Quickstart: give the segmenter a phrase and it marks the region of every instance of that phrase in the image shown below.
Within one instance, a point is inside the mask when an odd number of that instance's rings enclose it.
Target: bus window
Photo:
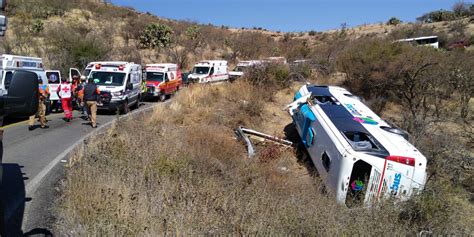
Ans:
[[[362,207],[364,204],[365,195],[367,190],[368,183],[371,174],[372,166],[364,161],[360,160],[354,164],[352,172],[350,179],[349,186],[346,198],[346,204],[349,208],[356,207]]]
[[[331,160],[325,151],[322,155],[322,163],[326,171],[329,172],[329,171],[331,167]]]

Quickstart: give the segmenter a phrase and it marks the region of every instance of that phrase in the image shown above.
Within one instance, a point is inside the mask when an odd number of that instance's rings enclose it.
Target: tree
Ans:
[[[387,25],[393,25],[395,26],[403,22],[399,19],[395,17],[393,17],[389,19],[387,23]]]
[[[171,43],[171,39],[173,32],[171,28],[169,26],[157,23],[158,24],[151,24],[146,27],[145,28],[142,32],[139,38],[140,40],[141,47],[146,48],[158,49],[167,47]]]
[[[474,60],[474,53],[470,52],[453,52],[452,56],[450,57],[451,65],[449,78],[452,86],[455,92],[460,110],[460,117],[467,121],[469,114],[469,102],[474,95],[474,70],[472,67],[472,63]]]
[[[398,102],[403,107],[404,128],[414,135],[415,139],[424,134],[426,128],[430,121],[427,120],[432,107],[432,102],[433,94],[436,93],[436,80],[433,80],[433,68],[438,65],[438,61],[437,52],[431,48],[419,47],[410,47],[408,46],[396,57],[392,65],[392,71],[397,72],[395,76],[395,83],[392,88]]]

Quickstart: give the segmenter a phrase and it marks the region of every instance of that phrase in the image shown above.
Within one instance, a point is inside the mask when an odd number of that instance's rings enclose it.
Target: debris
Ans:
[[[240,126],[235,130],[235,132],[238,140],[244,140],[246,144],[248,152],[248,157],[251,158],[255,155],[255,150],[251,141],[250,138],[259,138],[263,140],[264,141],[270,141],[277,144],[289,147],[294,145],[291,141],[290,141],[279,138],[278,137],[266,134]]]

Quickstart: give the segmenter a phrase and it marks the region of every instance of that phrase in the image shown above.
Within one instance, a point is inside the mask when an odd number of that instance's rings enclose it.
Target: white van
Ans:
[[[296,93],[294,102],[288,106],[288,111],[293,120],[302,142],[308,152],[320,175],[325,182],[327,187],[333,191],[338,202],[343,203],[350,207],[357,207],[370,206],[380,198],[391,198],[397,200],[405,200],[414,195],[424,188],[426,178],[427,158],[407,140],[407,134],[401,130],[388,124],[361,102],[359,98],[343,88],[328,86],[305,85]]]
[[[51,110],[54,111],[58,111],[61,109],[59,105],[60,98],[56,92],[58,89],[61,83],[61,72],[58,70],[45,70],[47,81],[49,88],[50,92]]]
[[[207,61],[202,61],[196,64],[193,69],[192,73],[188,77],[188,81],[192,83],[209,83],[228,80],[229,78],[227,61],[221,60],[205,60]]]
[[[138,107],[141,96],[142,70],[140,65],[132,62],[110,61],[98,62],[89,63],[86,69],[88,74],[87,78],[91,78],[97,81],[96,86],[97,84],[102,95],[107,99],[98,105],[98,109],[113,111],[119,111],[123,113],[127,113],[131,107]],[[80,72],[76,69],[70,69],[70,77],[76,75],[81,76]]]
[[[251,68],[262,64],[263,62],[260,60],[252,60],[248,61],[240,61],[234,69],[234,70],[229,72],[229,76],[231,80],[233,80],[242,77],[247,70]]]
[[[0,76],[1,80],[0,91],[0,95],[6,95],[14,72],[16,70],[22,70],[34,72],[37,74],[39,79],[42,79],[43,83],[47,85],[48,83],[43,63],[41,58],[33,57],[21,56],[4,54],[0,56],[1,63],[0,68]]]

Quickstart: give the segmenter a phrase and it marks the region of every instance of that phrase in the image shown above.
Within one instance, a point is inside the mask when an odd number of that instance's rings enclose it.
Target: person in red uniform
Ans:
[[[57,93],[61,101],[62,108],[64,112],[65,116],[64,120],[68,122],[72,120],[73,116],[72,115],[72,101],[73,95],[71,83],[70,85],[65,78],[62,78],[60,86],[58,88]]]

